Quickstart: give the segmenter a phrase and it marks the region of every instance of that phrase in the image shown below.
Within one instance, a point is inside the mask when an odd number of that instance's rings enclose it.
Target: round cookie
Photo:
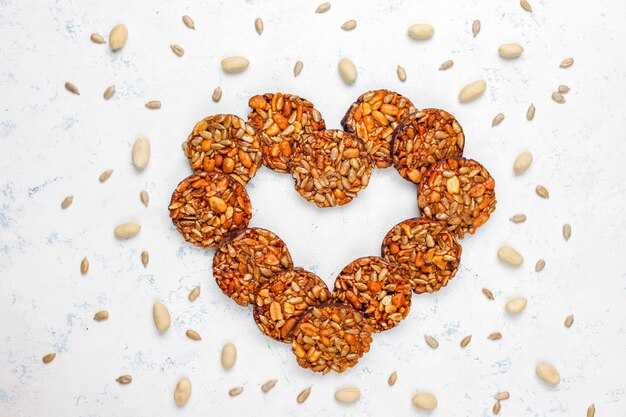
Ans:
[[[248,124],[255,129],[259,136],[263,157],[262,161],[264,165],[277,172],[288,173],[288,163],[300,140],[302,135],[316,132],[325,129],[325,123],[319,111],[307,100],[296,95],[277,93],[269,93],[262,95],[256,95],[249,99],[249,107],[253,110],[248,116]]]
[[[397,264],[407,271],[412,288],[415,293],[431,293],[447,285],[448,281],[455,276],[459,265],[462,249],[453,234],[438,222],[429,219],[417,218],[411,218],[397,224],[388,232],[383,241],[381,250],[383,258],[391,263]]]
[[[273,339],[288,343],[292,341],[292,333],[301,316],[311,307],[325,303],[330,299],[331,294],[323,280],[313,273],[298,268],[293,270],[284,271],[275,275],[266,283],[260,286],[257,293],[254,308],[254,319],[260,331]]]
[[[324,130],[313,134],[305,136],[297,148],[290,163],[290,169],[295,180],[295,189],[307,200],[314,203],[319,207],[328,207],[347,204],[363,189],[368,185],[372,167],[371,161],[361,140],[348,133],[338,130]]]
[[[351,106],[342,120],[342,125],[346,131],[354,134],[364,141],[367,150],[375,164],[379,168],[386,168],[392,164],[391,145],[394,130],[405,117],[416,110],[413,103],[407,98],[397,93],[384,89],[365,92]]]
[[[370,349],[372,328],[360,313],[350,306],[339,304],[328,304],[309,309],[302,317],[293,334],[292,350],[296,357],[298,363],[301,367],[325,374],[331,370],[340,373],[357,364],[360,357]]]
[[[467,233],[472,234],[489,219],[490,215],[496,208],[495,182],[484,166],[473,160],[460,157],[444,159],[429,169],[425,174],[419,188],[417,202],[423,217],[435,220],[462,239]]]
[[[213,275],[219,287],[223,293],[233,299],[239,305],[246,306],[255,302],[256,293],[261,285],[269,281],[271,277],[282,271],[292,269],[293,263],[286,244],[276,235],[270,231],[259,228],[252,228],[244,230],[225,241],[218,247],[213,259]]]
[[[262,157],[259,140],[254,129],[237,116],[228,114],[219,114],[206,117],[197,123],[183,146],[184,151],[190,162],[192,168],[196,171],[202,170],[208,172],[221,172],[229,175],[243,186],[257,173]]]
[[[463,131],[460,125],[454,117],[446,111],[438,109],[424,109],[410,114],[396,129],[393,135],[392,152],[394,166],[403,178],[414,183],[418,184],[426,170],[437,162],[447,157],[454,157],[462,155],[465,140]]]
[[[357,259],[344,267],[336,279],[333,290],[333,299],[350,305],[362,313],[376,332],[390,329],[398,325],[407,315],[410,309],[412,292],[407,272],[397,265],[391,264],[379,257],[372,256]]]
[[[216,247],[228,236],[234,232],[247,227],[251,217],[251,204],[247,193],[243,186],[235,181],[227,175],[216,172],[198,172],[188,177],[179,184],[173,193],[169,207],[170,215],[175,226],[187,241],[201,247]]]

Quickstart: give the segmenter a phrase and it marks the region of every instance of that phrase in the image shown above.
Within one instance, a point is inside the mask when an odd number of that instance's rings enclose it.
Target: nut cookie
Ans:
[[[372,164],[362,141],[351,134],[338,130],[324,130],[313,134],[305,136],[297,148],[290,163],[290,169],[295,180],[295,188],[306,200],[314,203],[319,207],[328,207],[347,204],[363,189],[368,185],[372,168]]]
[[[345,266],[336,279],[333,290],[333,299],[350,305],[363,314],[365,318],[376,332],[390,329],[398,325],[407,315],[410,309],[412,292],[407,272],[397,265],[391,264],[379,257],[372,256],[358,259]]]
[[[345,130],[355,135],[364,141],[367,150],[375,164],[379,168],[386,168],[392,164],[391,145],[394,130],[405,117],[416,110],[413,103],[407,98],[397,93],[384,89],[365,92],[351,106],[342,120],[341,123]]]
[[[321,306],[312,307],[303,315],[293,334],[292,350],[296,357],[298,363],[301,367],[325,374],[332,370],[340,373],[357,364],[360,357],[370,350],[372,328],[361,313],[349,306],[340,304],[329,304]]]
[[[453,234],[438,222],[429,219],[417,218],[411,218],[397,224],[388,232],[383,241],[381,250],[383,258],[392,263],[397,264],[407,270],[411,287],[415,293],[434,292],[447,285],[448,281],[455,276],[459,265],[462,249]]]
[[[484,166],[473,160],[459,157],[445,159],[430,168],[425,174],[418,191],[418,205],[423,216],[437,221],[460,238],[464,237],[467,233],[471,234],[475,233],[476,229],[486,222],[496,207],[495,182]]]
[[[201,247],[216,247],[228,236],[234,232],[247,227],[251,218],[251,204],[247,193],[243,186],[227,175],[216,172],[197,172],[179,183],[173,194],[169,206],[170,216],[175,226],[187,241]]]
[[[259,228],[249,228],[223,242],[217,249],[213,259],[213,275],[219,287],[223,293],[233,299],[239,305],[246,306],[255,302],[256,293],[261,285],[267,282],[276,274],[282,271],[292,269],[293,263],[287,246],[279,237],[270,231]]]
[[[404,179],[418,184],[426,170],[435,163],[447,157],[462,156],[465,140],[462,128],[455,118],[446,111],[438,109],[424,109],[410,114],[396,129],[393,135],[392,148],[393,162],[396,169]]]
[[[263,157],[262,161],[264,165],[277,172],[289,173],[288,164],[303,135],[313,133],[325,129],[325,123],[319,111],[307,100],[296,95],[277,93],[268,93],[263,95],[257,95],[249,99],[248,105],[253,110],[248,116],[248,124],[255,129],[259,135]]]
[[[256,302],[254,306],[254,319],[261,332],[276,340],[288,343],[292,341],[292,333],[300,317],[311,307],[326,303],[330,299],[331,294],[323,280],[312,273],[299,268],[292,270],[284,271],[275,275],[266,283],[260,286],[256,296]]]
[[[254,129],[241,118],[228,114],[219,114],[206,117],[197,123],[183,146],[185,154],[189,160],[192,168],[196,171],[217,172],[228,174],[243,186],[256,174],[260,165],[262,156],[260,148],[259,140]]]

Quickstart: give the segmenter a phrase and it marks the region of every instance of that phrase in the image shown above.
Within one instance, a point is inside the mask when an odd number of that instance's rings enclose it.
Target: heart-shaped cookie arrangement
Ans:
[[[397,93],[382,89],[364,93],[350,107],[342,121],[343,130],[328,130],[320,113],[310,101],[291,94],[271,93],[250,97],[248,121],[231,114],[210,115],[196,124],[183,147],[194,173],[182,181],[174,191],[169,208],[173,223],[187,241],[201,247],[216,248],[213,260],[213,276],[222,292],[241,306],[253,306],[253,317],[262,333],[280,342],[290,343],[299,365],[317,372],[342,372],[355,365],[361,356],[369,351],[373,334],[396,327],[409,313],[413,293],[434,292],[447,285],[457,272],[462,249],[457,240],[473,232],[488,220],[496,205],[494,180],[480,163],[462,156],[465,139],[461,126],[451,114],[441,109],[417,110],[409,99]],[[306,200],[322,208],[348,204],[369,184],[372,169],[393,166],[403,178],[418,185],[417,202],[422,217],[404,220],[393,227],[382,240],[381,256],[368,256],[354,260],[341,270],[331,290],[315,274],[295,266],[285,242],[269,230],[247,227],[252,215],[251,203],[245,188],[261,165],[294,176],[296,191]]]

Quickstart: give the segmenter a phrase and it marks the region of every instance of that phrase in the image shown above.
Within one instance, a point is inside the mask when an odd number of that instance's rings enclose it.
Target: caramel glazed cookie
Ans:
[[[351,106],[342,120],[342,125],[346,131],[354,134],[364,141],[367,150],[378,168],[386,168],[392,164],[391,149],[392,134],[397,126],[406,116],[415,111],[413,103],[407,98],[397,93],[383,89],[365,92]]]
[[[259,228],[251,228],[244,230],[224,241],[217,249],[213,259],[213,275],[219,287],[223,293],[233,299],[238,305],[245,306],[255,303],[255,296],[260,286],[269,281],[271,277],[279,272],[293,268],[293,263],[287,247],[283,241],[275,234],[267,230]]]
[[[245,188],[228,176],[217,172],[197,172],[179,183],[173,194],[169,206],[170,216],[175,226],[187,241],[201,247],[216,247],[229,235],[238,230],[246,228],[251,218],[251,203]]]
[[[254,307],[254,318],[260,331],[266,335],[276,340],[288,343],[292,341],[292,333],[301,316],[311,307],[325,303],[330,299],[331,294],[323,280],[314,274],[297,267],[297,269],[280,272],[272,277],[268,282],[260,286],[258,290]]]
[[[419,186],[417,202],[423,217],[435,220],[462,239],[466,233],[473,234],[477,228],[486,222],[496,207],[495,182],[484,166],[473,160],[460,157],[444,159],[429,169],[425,174]]]
[[[226,114],[220,114],[207,117],[197,123],[183,146],[184,151],[191,164],[192,169],[196,171],[201,170],[208,172],[214,171],[228,174],[243,186],[254,176],[258,169],[262,158],[259,141],[253,128],[242,119],[234,115]]]
[[[446,111],[438,109],[424,109],[411,114],[397,127],[393,135],[392,150],[394,166],[403,178],[414,183],[419,184],[424,173],[430,166],[447,157],[462,156],[465,140],[463,131],[460,125],[454,117]]]
[[[295,95],[278,93],[266,93],[268,94],[252,96],[248,103],[252,111],[248,116],[248,124],[257,131],[260,139],[264,165],[277,172],[289,173],[288,164],[291,157],[299,143],[302,135],[316,132],[325,129],[325,123],[319,111],[307,100]]]
[[[360,258],[350,263],[341,272],[334,283],[333,295],[334,299],[352,306],[363,314],[365,318],[376,332],[390,329],[398,325],[408,314],[410,309],[412,292],[407,272],[399,266],[391,264],[379,257],[372,256]]]
[[[361,140],[348,133],[337,130],[325,130],[305,136],[297,148],[290,162],[290,169],[295,180],[295,188],[302,197],[322,208],[346,204],[356,197],[357,193],[368,185],[372,168],[371,161]]]
[[[340,373],[355,365],[360,357],[370,350],[372,328],[362,314],[348,305],[336,304],[328,304],[309,309],[302,317],[293,334],[292,350],[296,357],[298,363],[301,367],[325,374],[331,370]]]
[[[438,222],[429,219],[419,218],[411,218],[397,224],[388,232],[383,241],[381,250],[383,258],[392,263],[399,265],[407,270],[412,289],[415,293],[434,292],[447,285],[450,279],[454,278],[459,265],[462,249],[453,234]]]

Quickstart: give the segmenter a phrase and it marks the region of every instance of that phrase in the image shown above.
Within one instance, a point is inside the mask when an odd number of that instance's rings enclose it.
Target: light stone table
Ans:
[[[410,403],[414,392],[434,392],[440,404],[432,416],[490,416],[496,392],[508,390],[512,398],[502,402],[501,416],[583,416],[593,402],[600,416],[626,416],[626,287],[624,187],[626,73],[624,55],[626,3],[622,1],[532,0],[533,13],[524,12],[517,1],[381,1],[335,0],[327,14],[315,14],[316,1],[158,1],[0,0],[0,416],[283,416],[422,416]],[[415,296],[409,317],[399,328],[376,336],[372,348],[356,367],[340,375],[315,375],[297,366],[289,347],[267,339],[257,330],[250,313],[223,296],[210,276],[211,252],[186,244],[169,221],[167,206],[173,188],[191,172],[179,146],[198,119],[215,112],[246,115],[249,96],[278,90],[298,94],[316,103],[330,128],[336,128],[348,105],[364,90],[384,87],[404,93],[420,108],[440,107],[456,115],[467,135],[465,154],[483,163],[496,179],[497,209],[485,227],[464,239],[461,269],[449,286],[436,294]],[[255,208],[251,225],[272,229],[287,242],[296,264],[316,273],[330,285],[340,269],[356,257],[378,254],[383,236],[396,222],[418,215],[415,187],[391,169],[374,171],[369,187],[346,207],[321,210],[299,198],[291,177],[262,169],[247,188]],[[115,53],[88,40],[93,31],[106,36],[116,23],[125,23],[130,33],[126,47]],[[146,170],[138,173],[129,161],[132,144],[140,135],[150,138],[153,156]],[[173,322],[169,332],[160,336],[152,322],[152,303],[159,299],[170,307]],[[478,78],[487,80],[487,92],[476,102],[460,105],[456,96],[463,85]],[[550,362],[561,372],[561,384],[553,388],[538,380],[533,369],[540,360]],[[505,243],[519,249],[526,261],[515,270],[497,260],[496,250]],[[252,64],[243,74],[227,75],[220,70],[221,58],[244,54]],[[191,378],[194,393],[181,410],[173,401],[174,386],[182,375]],[[126,221],[140,222],[143,231],[133,240],[119,241],[113,237],[113,226]],[[348,56],[359,70],[356,84],[347,87],[338,76],[337,61]],[[409,24],[430,22],[437,30],[430,41],[414,41],[405,34]],[[346,407],[332,397],[337,388],[355,385],[363,392],[360,402]],[[229,340],[237,346],[239,358],[234,368],[224,372],[219,361],[221,346]],[[512,161],[523,149],[532,151],[535,160],[525,175],[513,176]],[[519,42],[526,50],[518,60],[505,61],[496,55],[499,44]],[[504,314],[504,302],[515,295],[528,298],[528,308],[516,318]],[[550,96],[560,83],[571,87],[564,104],[555,103]],[[313,391],[305,404],[296,404],[296,394],[310,385]],[[423,342],[425,334],[436,336],[441,346],[434,351]],[[550,199],[540,199],[533,190],[539,183],[549,188]],[[194,304],[187,300],[188,291],[199,284],[203,291]],[[112,83],[118,87],[113,99],[105,102],[101,93]],[[114,379],[123,373],[133,375],[132,385],[120,386]],[[109,321],[95,322],[92,315],[103,308],[110,312]],[[354,32],[341,31],[340,25],[351,18],[359,22]],[[513,224],[508,218],[519,211],[529,217],[524,224]],[[87,275],[80,275],[79,263],[86,255],[92,264]],[[193,17],[197,30],[187,29],[180,20],[185,13]],[[279,383],[265,395],[259,385],[275,377]],[[211,102],[212,90],[219,85],[224,90],[221,103]],[[572,225],[572,238],[566,242],[560,234],[564,222]],[[184,337],[190,327],[204,336],[199,343]],[[397,64],[405,68],[409,79],[402,84],[396,76]],[[262,16],[266,29],[259,37],[252,22]],[[531,101],[538,109],[532,123],[524,116]],[[559,62],[570,55],[576,59],[572,68],[560,69]],[[245,391],[239,397],[229,398],[228,389],[242,385]],[[304,70],[296,79],[292,72],[296,60],[304,61]],[[139,256],[142,249],[150,252],[150,264],[144,269]],[[79,87],[80,97],[63,89],[67,80]],[[474,39],[470,24],[480,18],[482,31]],[[152,199],[146,209],[138,198],[144,188]],[[143,103],[160,99],[161,110],[147,110]],[[61,200],[74,194],[74,205],[61,211]],[[97,178],[107,168],[115,171],[104,185]],[[186,50],[181,59],[169,49],[175,42]],[[533,267],[540,257],[546,260],[546,269],[537,274]],[[507,118],[492,129],[491,119],[501,111]],[[397,384],[389,388],[386,377],[396,369]],[[42,355],[57,352],[54,362],[43,365]],[[447,72],[437,69],[448,58],[455,63]],[[458,344],[466,334],[474,337],[464,350]],[[494,330],[504,334],[499,342],[486,339]],[[562,324],[568,314],[576,315],[571,329]],[[491,302],[480,291],[486,286],[496,297]]]

